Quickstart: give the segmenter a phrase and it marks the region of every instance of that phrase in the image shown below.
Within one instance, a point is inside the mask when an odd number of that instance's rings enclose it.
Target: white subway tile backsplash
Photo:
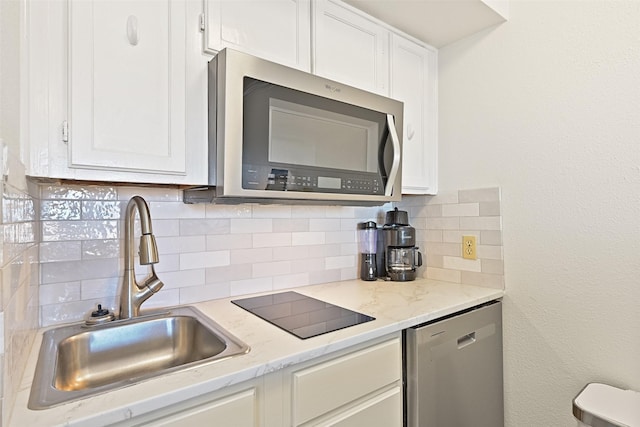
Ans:
[[[85,240],[81,242],[82,259],[109,258],[117,258],[122,254],[120,249],[122,241],[118,239],[107,239],[105,240]],[[75,242],[60,242],[63,243],[77,243]]]
[[[461,271],[459,270],[447,269],[427,266],[426,271],[427,277],[432,279],[441,281],[457,283],[461,283]]]
[[[195,286],[201,286],[206,283],[205,276],[205,269],[195,269],[191,270],[183,270],[163,273],[161,279],[165,285],[162,289],[171,289]]]
[[[481,272],[481,260],[478,259],[474,260],[470,260],[459,257],[447,256],[443,256],[443,268],[447,269],[464,271],[468,271]]]
[[[251,248],[253,245],[253,235],[248,233],[246,234],[237,234],[215,235],[210,235],[206,236],[206,251],[241,249],[244,248]]]
[[[424,253],[425,265],[419,271],[423,276],[434,279],[458,283],[471,283],[483,286],[497,287],[504,282],[503,275],[502,226],[500,200],[501,196],[499,187],[469,190],[445,191],[435,196],[424,196],[408,198],[398,204],[399,208],[408,210],[410,214],[410,222],[416,229],[417,244]],[[478,245],[478,260],[467,260],[462,258],[462,238],[466,235],[476,236]]]
[[[253,247],[257,248],[270,247],[274,247],[291,246],[292,242],[292,233],[284,232],[279,233],[276,232],[272,233],[257,233],[253,234]]]
[[[278,276],[292,273],[291,272],[291,261],[278,261],[276,262],[269,262],[263,263],[255,262],[251,264],[253,278],[270,277]]]
[[[40,209],[42,303],[41,315],[43,324],[61,323],[81,317],[97,300],[114,305],[119,289],[123,264],[122,253],[123,211],[129,198],[136,194],[144,197],[150,206],[154,233],[157,238],[161,261],[154,268],[166,285],[159,293],[145,303],[145,307],[158,307],[332,281],[356,278],[358,265],[357,223],[372,220],[383,226],[386,212],[394,208],[391,204],[379,207],[364,207],[242,204],[238,205],[183,205],[181,190],[169,188],[121,187],[83,185],[44,185],[39,188],[42,201]],[[496,189],[444,192],[436,196],[407,196],[397,206],[409,212],[410,223],[416,230],[417,243],[424,255],[425,265],[420,271],[426,277],[459,283],[466,278],[492,286],[501,281],[503,272],[500,191]],[[14,225],[1,236],[14,245],[3,245],[14,253],[26,241],[34,242],[37,234],[33,229],[21,231]],[[479,260],[468,262],[461,259],[461,235],[477,235]],[[142,277],[147,273],[147,266],[138,266],[136,257],[135,275]],[[14,211],[29,211],[24,203]],[[137,220],[135,228],[139,234],[139,225]]]
[[[296,260],[309,258],[311,257],[310,253],[311,253],[312,246],[298,246],[294,247],[290,246],[286,247],[282,247],[274,248],[272,256],[273,256],[273,260]],[[315,253],[314,256],[318,256]]]
[[[41,284],[47,284],[81,280],[103,278],[111,277],[119,271],[119,264],[118,259],[99,259],[76,261],[50,262],[41,264]]]
[[[251,269],[247,268],[247,264],[232,265],[227,266],[210,268],[205,269],[206,284],[214,284],[218,287],[218,284],[227,284],[234,280],[240,280],[249,279],[252,277],[252,273]]]
[[[498,230],[493,231],[480,231],[480,239],[479,243],[485,245],[502,245],[502,231]]]
[[[310,245],[325,244],[325,232],[294,232],[291,237],[292,239],[291,243],[293,247],[294,246]]]
[[[487,217],[460,217],[460,229],[479,230],[483,231],[486,230],[501,230],[501,217],[497,216],[491,216]]]
[[[179,236],[180,234],[180,219],[168,219],[164,220],[160,219],[152,219],[152,225],[154,234],[156,237]]]
[[[310,231],[310,220],[306,218],[295,218],[281,219],[275,218],[277,219],[273,219],[273,233],[292,232],[303,232]]]
[[[504,261],[501,259],[481,259],[482,267],[481,272],[489,274],[502,275],[504,274]]]
[[[55,199],[84,200],[118,200],[116,187],[89,185],[53,185],[42,185],[40,188],[40,196],[42,200]]]
[[[157,219],[188,218],[205,218],[206,209],[204,204],[185,204],[181,202],[152,202],[154,201],[148,203],[150,213],[153,220]]]
[[[475,217],[479,216],[480,208],[478,203],[463,203],[459,204],[452,204],[440,205],[442,209],[442,217]]]
[[[273,278],[273,290],[279,290],[302,286],[309,284],[309,273],[297,273],[293,274],[282,275]]]
[[[270,219],[230,219],[230,232],[235,234],[236,233],[240,234],[251,233],[269,233],[273,231],[273,221]]]
[[[40,246],[40,262],[78,261],[82,259],[82,241],[64,241],[62,242],[43,242]]]
[[[356,209],[355,207],[339,206],[327,206],[325,209],[325,216],[328,218],[355,218],[355,213]]]
[[[120,219],[123,213],[124,205],[122,202],[116,201],[82,201],[81,206],[81,215],[83,220],[89,220]]]
[[[354,242],[356,239],[356,230],[351,230],[347,231],[343,231],[325,232],[325,242],[323,243],[330,244],[343,243]]]
[[[80,289],[81,295],[81,299],[86,300],[98,300],[102,299],[106,302],[102,305],[108,306],[113,309],[117,308],[111,305],[107,305],[107,301],[115,301],[115,298],[119,293],[122,278],[118,277],[108,277],[108,278],[84,280],[81,283]],[[58,286],[56,284],[47,286]]]
[[[64,241],[83,240],[106,239],[118,239],[118,221],[42,221],[41,225],[42,229],[42,241]]]
[[[183,253],[179,255],[180,261],[180,269],[184,270],[202,268],[218,267],[230,264],[230,251],[209,251],[211,252],[189,253]]]
[[[309,219],[309,227],[308,231],[316,232],[321,231],[327,231],[340,230],[342,226],[341,219],[337,218],[324,218],[320,219]],[[355,231],[355,223],[353,228]]]
[[[501,207],[500,202],[496,201],[494,202],[483,202],[479,203],[480,209],[480,213],[479,211],[480,216],[497,216],[501,215]]]
[[[480,286],[498,289],[504,289],[504,276],[497,274],[488,274],[482,273],[461,271],[461,283],[462,283]]]
[[[325,261],[325,265],[327,269],[339,269],[344,268],[355,267],[356,262],[356,258],[353,254],[348,256],[343,256],[327,257]]]
[[[143,196],[147,202],[182,202],[183,195],[181,190],[164,187],[159,187],[155,188],[149,187],[142,189],[139,187],[131,187],[121,186],[117,188],[117,199],[119,200],[127,202],[133,197],[137,195]]]
[[[291,207],[291,214],[292,218],[308,218],[306,219],[315,218],[323,218],[327,217],[326,212],[326,208],[322,206],[311,206],[299,205],[295,205]]]
[[[244,264],[245,266],[249,264],[256,263],[260,263],[269,262],[273,260],[273,249],[270,247],[260,247],[256,248],[240,249],[230,250],[230,263],[234,265]]]
[[[206,206],[206,218],[220,218],[224,219],[241,218],[252,218],[252,205],[248,204],[234,205],[219,205],[211,204]]]
[[[261,292],[265,292],[273,290],[273,279],[269,277],[264,277],[262,278],[255,278],[243,280],[239,280],[231,281],[230,286],[230,296],[238,296],[248,294]]]
[[[225,298],[230,296],[229,284],[221,286],[206,285],[183,288],[179,288],[179,304],[191,304],[201,302],[207,300]]]
[[[211,235],[228,234],[230,231],[230,221],[227,219],[207,219],[204,218],[200,219],[180,219],[180,235],[183,236],[187,235],[192,236]]]
[[[432,230],[456,230],[460,229],[460,218],[456,217],[443,217],[441,218],[429,218],[427,222],[427,229]]]
[[[57,283],[54,285],[43,285],[39,287],[39,294],[40,304],[45,305],[81,300],[81,285],[79,280],[74,282],[62,283]]]
[[[272,205],[254,205],[252,209],[252,218],[267,218],[271,219],[280,218],[291,218],[292,215],[291,210],[291,206],[283,205]]]
[[[81,202],[77,200],[47,200],[40,203],[40,220],[80,220],[82,215]]]
[[[207,250],[206,243],[206,239],[204,235],[182,235],[184,236],[168,237],[157,237],[156,240],[159,253],[161,257],[166,254],[174,254],[194,252],[204,252]]]

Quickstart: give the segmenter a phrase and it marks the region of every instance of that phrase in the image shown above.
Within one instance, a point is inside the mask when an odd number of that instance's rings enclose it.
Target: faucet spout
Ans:
[[[141,304],[162,288],[164,284],[157,278],[153,265],[159,261],[156,242],[152,230],[151,218],[148,207],[144,199],[139,196],[133,196],[127,206],[125,215],[124,258],[124,275],[120,295],[119,319],[127,319],[138,316]],[[150,266],[150,273],[141,284],[137,283],[135,276],[133,244],[134,224],[136,210],[139,215],[142,235],[140,239],[139,253],[140,257],[140,264]]]

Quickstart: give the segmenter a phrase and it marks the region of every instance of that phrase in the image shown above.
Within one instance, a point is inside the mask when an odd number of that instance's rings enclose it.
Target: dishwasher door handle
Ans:
[[[457,339],[457,349],[461,349],[476,342],[476,335],[475,331],[461,337]]]

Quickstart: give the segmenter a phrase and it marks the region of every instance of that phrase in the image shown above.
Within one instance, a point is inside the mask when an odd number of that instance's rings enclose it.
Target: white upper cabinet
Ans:
[[[310,0],[205,0],[205,52],[214,54],[226,47],[234,49],[301,70],[310,71]]]
[[[404,194],[436,194],[437,188],[437,51],[419,44],[393,33],[392,37],[391,84],[391,97],[404,102],[403,155],[403,168],[402,185]]]
[[[56,138],[42,138],[39,131],[30,133],[26,162],[29,175],[57,178],[152,183],[191,184],[206,184],[206,59],[201,52],[201,34],[198,22],[201,5],[179,0],[153,1],[105,1],[73,0],[68,2],[35,2],[28,10],[31,19],[48,23],[47,32],[31,28],[29,44],[30,67],[35,67],[39,49],[51,48],[46,57],[48,66],[41,75],[30,69],[30,85],[38,90],[30,94],[31,99],[45,98],[51,107],[47,122],[39,122],[40,113],[35,110],[29,114],[34,128],[47,126],[55,132]],[[55,89],[62,74],[69,87],[67,91]],[[65,8],[69,18],[57,21],[53,18]]]
[[[185,7],[182,1],[141,1],[137,2],[73,1],[70,5],[70,103],[69,130],[71,167],[86,167],[186,174],[185,151]]]
[[[384,27],[366,18],[364,14],[340,2],[326,0],[313,1],[313,22],[312,51],[313,73],[366,90],[388,96],[389,92],[388,80],[389,76],[388,70],[389,58],[389,31]]]

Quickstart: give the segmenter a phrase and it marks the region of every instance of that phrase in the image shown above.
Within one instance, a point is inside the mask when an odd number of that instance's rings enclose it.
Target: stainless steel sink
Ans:
[[[220,326],[192,307],[178,307],[125,320],[89,327],[82,323],[53,329],[44,333],[28,406],[31,409],[42,409],[122,387],[166,373],[247,353],[250,348],[227,332]]]

